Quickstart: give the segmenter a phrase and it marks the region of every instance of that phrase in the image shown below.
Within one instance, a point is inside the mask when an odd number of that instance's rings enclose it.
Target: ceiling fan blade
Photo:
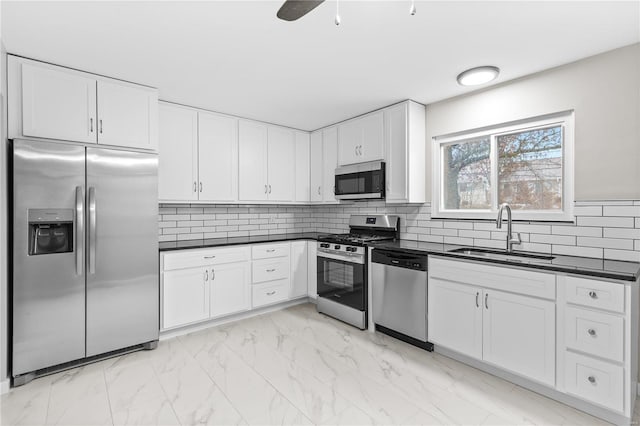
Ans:
[[[302,17],[311,11],[325,1],[323,0],[286,0],[277,13],[277,17],[283,20],[288,21],[294,21]]]

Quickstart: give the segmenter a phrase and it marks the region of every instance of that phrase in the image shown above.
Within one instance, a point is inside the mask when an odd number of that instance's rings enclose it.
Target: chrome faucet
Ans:
[[[511,253],[513,250],[513,244],[522,244],[520,233],[516,233],[517,238],[512,238],[512,214],[510,206],[506,202],[500,205],[496,222],[497,229],[501,229],[502,223],[503,210],[507,210],[507,228],[506,245],[506,249],[507,253]]]

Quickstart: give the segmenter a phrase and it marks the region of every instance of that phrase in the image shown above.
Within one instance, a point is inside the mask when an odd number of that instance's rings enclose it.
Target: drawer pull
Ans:
[[[597,299],[597,297],[598,297],[596,292],[592,290],[588,293],[591,298],[593,299]]]
[[[271,296],[277,293],[276,292],[275,290],[273,291],[267,292],[266,294],[267,296]]]
[[[270,269],[267,269],[266,272],[270,273],[276,271],[276,269],[274,268]]]
[[[596,384],[596,378],[593,376],[589,376],[588,379],[588,381],[592,384]]]
[[[275,249],[267,249],[266,252],[269,253],[275,252]]]
[[[215,255],[212,255],[208,256],[204,256],[204,259],[212,259],[216,257]]]
[[[588,334],[593,337],[596,337],[597,334],[595,329],[588,329]]]

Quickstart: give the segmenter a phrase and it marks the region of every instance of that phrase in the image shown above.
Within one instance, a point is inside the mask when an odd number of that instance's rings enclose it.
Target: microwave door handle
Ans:
[[[76,275],[82,275],[83,269],[84,236],[84,197],[82,187],[78,186],[76,189],[76,221],[75,240],[76,262]]]
[[[89,236],[89,274],[95,274],[96,256],[96,201],[95,188],[90,186],[89,191]]]

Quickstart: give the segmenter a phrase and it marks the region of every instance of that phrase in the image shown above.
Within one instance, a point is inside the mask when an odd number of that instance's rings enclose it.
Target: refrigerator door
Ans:
[[[18,375],[85,357],[85,276],[83,250],[84,240],[83,226],[84,210],[85,150],[82,146],[22,140],[14,140],[13,146],[13,242],[12,319],[12,376]]]
[[[157,155],[95,148],[87,148],[87,278],[86,355],[91,356],[159,339],[159,266],[157,217],[158,213],[157,170],[158,162]]]

